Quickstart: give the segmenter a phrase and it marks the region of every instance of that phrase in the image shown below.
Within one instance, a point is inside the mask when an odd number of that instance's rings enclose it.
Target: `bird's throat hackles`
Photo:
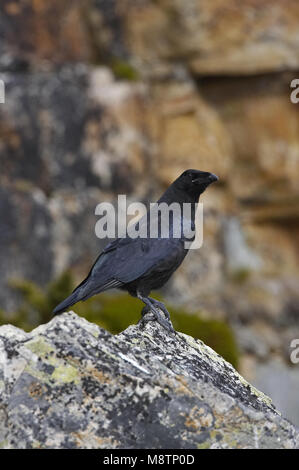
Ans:
[[[199,203],[183,202],[184,203],[173,202],[169,204],[165,202],[157,202],[149,204],[149,210],[142,202],[133,202],[128,204],[126,195],[118,195],[117,203],[115,205],[110,202],[102,202],[97,205],[94,214],[100,217],[95,226],[95,233],[97,237],[101,239],[122,238],[178,238],[183,240],[185,249],[197,249],[201,247],[203,242],[203,203]]]

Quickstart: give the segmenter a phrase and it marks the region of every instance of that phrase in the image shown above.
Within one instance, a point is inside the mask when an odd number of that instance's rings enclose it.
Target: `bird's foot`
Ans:
[[[162,308],[156,304],[151,306],[150,308],[147,304],[142,310],[141,313],[142,317],[140,321],[141,328],[142,327],[144,327],[147,322],[152,321],[157,321],[163,328],[172,333],[176,333],[171,322],[169,312],[165,309],[167,313],[167,315]],[[161,314],[158,309],[159,307],[165,313],[166,318],[164,318],[162,314]],[[165,306],[162,303],[163,307]],[[158,308],[155,306],[157,305],[158,307]],[[159,301],[154,301],[157,302]]]
[[[163,303],[155,299],[150,297],[151,298],[149,298],[151,302],[154,306],[159,308],[164,313],[166,317],[170,322],[171,324],[170,315],[170,314]]]
[[[139,323],[142,328],[145,327],[146,323],[147,323],[150,321],[156,321],[156,317],[151,311],[150,307],[146,306],[144,306],[141,312],[141,316],[142,316],[139,322]]]

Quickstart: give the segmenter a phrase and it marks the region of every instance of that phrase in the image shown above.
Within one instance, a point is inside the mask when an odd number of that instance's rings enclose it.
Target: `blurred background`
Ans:
[[[9,322],[28,330],[50,319],[50,311],[87,273],[96,256],[106,243],[95,236],[95,207],[101,201],[116,201],[118,194],[126,194],[129,201],[154,202],[171,181],[187,168],[213,171],[221,179],[204,194],[204,243],[202,248],[191,253],[159,296],[167,302],[176,328],[202,339],[235,365],[243,376],[271,397],[280,411],[294,423],[299,425],[299,366],[290,363],[290,341],[299,337],[299,185],[299,106],[290,101],[290,80],[299,77],[299,0],[57,0],[2,0],[0,8],[0,78],[5,82],[6,100],[0,109],[0,324]],[[123,294],[102,295],[74,307],[74,311],[116,333],[139,319],[142,303]]]

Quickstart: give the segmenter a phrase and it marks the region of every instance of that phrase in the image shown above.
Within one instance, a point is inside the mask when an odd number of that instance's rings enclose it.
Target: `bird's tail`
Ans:
[[[57,315],[62,313],[66,311],[69,307],[80,301],[85,300],[91,296],[93,294],[90,289],[86,290],[88,277],[78,286],[77,286],[70,296],[69,296],[56,306],[52,313],[54,314],[52,315]]]
[[[78,291],[74,292],[64,300],[56,306],[52,313],[54,314],[52,315],[57,315],[65,311],[67,311],[68,308],[76,303],[81,300],[84,300],[80,296]]]
[[[92,296],[99,293],[109,289],[119,287],[123,283],[114,279],[109,279],[104,282],[100,285],[91,278],[90,273],[86,279],[79,284],[72,293],[72,294],[56,306],[52,313],[56,315],[60,314],[64,312],[71,306],[77,303],[77,302],[86,300]]]

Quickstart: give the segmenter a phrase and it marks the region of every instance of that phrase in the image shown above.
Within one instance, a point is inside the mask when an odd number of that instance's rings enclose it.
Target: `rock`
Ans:
[[[216,108],[219,120],[230,137],[233,149],[231,166],[234,170],[227,174],[230,188],[236,197],[246,204],[255,204],[258,212],[256,218],[260,223],[264,211],[266,220],[271,219],[271,208],[273,213],[273,220],[279,220],[279,214],[283,218],[298,215],[298,188],[297,181],[299,173],[299,142],[297,129],[298,123],[298,107],[290,101],[290,84],[296,73],[282,73],[280,74],[268,74],[251,77],[233,77],[221,79],[214,78],[198,80],[201,93],[210,107]]]
[[[245,381],[233,368],[211,349],[201,342],[181,333],[170,337],[158,324],[149,322],[143,330],[137,325],[133,325],[119,335],[115,336],[69,311],[27,334],[13,326],[7,325],[0,328],[0,425],[0,445],[5,448],[298,448],[299,434],[288,421],[281,417],[268,398]]]
[[[223,237],[224,252],[227,263],[227,270],[232,274],[237,273],[243,270],[246,272],[253,270],[258,270],[261,266],[261,261],[253,251],[248,247],[238,219],[236,218],[229,218],[224,222]]]
[[[261,1],[246,0],[241,3],[236,0],[220,0],[213,2],[206,0],[192,0],[188,2],[181,0],[161,0],[160,3],[172,13],[176,27],[176,36],[172,36],[177,55],[189,57],[189,64],[195,73],[208,75],[219,74],[250,74],[289,69],[297,69],[299,62],[298,45],[299,41],[298,24],[299,7],[297,0],[288,0],[283,3],[279,0],[265,0]]]
[[[6,86],[6,102],[0,117],[0,156],[3,166],[1,181],[21,179],[39,187],[49,196],[54,190],[71,188],[78,191],[88,187],[102,188],[108,191],[132,193],[131,174],[140,175],[145,168],[146,157],[151,154],[149,137],[144,129],[147,112],[145,104],[147,95],[145,86],[116,82],[109,69],[101,67],[89,67],[82,64],[76,64],[58,68],[52,72],[39,72],[32,74],[5,74],[4,79]]]
[[[199,93],[195,84],[188,76],[185,80],[169,80],[164,83],[156,84],[153,88],[153,112],[156,117],[158,127],[154,135],[159,147],[162,157],[159,164],[158,178],[165,184],[169,184],[182,172],[187,168],[199,168],[207,172],[211,167],[215,173],[226,179],[231,169],[231,156],[233,152],[231,139],[224,125],[217,112]]]
[[[25,2],[17,1],[3,0],[0,15],[0,36],[1,40],[0,51],[0,71],[25,71],[31,66],[37,67],[43,65],[48,67],[70,61],[87,60],[91,58],[88,36],[84,25],[81,0],[75,0],[69,3],[55,0],[50,4],[44,0],[35,1],[29,0]]]
[[[299,9],[297,0],[265,0],[261,1],[245,0],[241,4],[236,0],[220,0],[213,2],[206,0],[123,0],[76,0],[69,2],[54,0],[50,4],[44,0],[25,2],[4,0],[0,14],[0,70],[21,71],[29,68],[52,67],[58,64],[80,61],[89,62],[112,63],[116,60],[132,64],[142,75],[159,77],[177,73],[177,67],[183,64],[194,73],[200,75],[242,75],[287,70],[297,70],[299,63],[298,42],[298,23]]]
[[[298,27],[299,8],[297,0],[287,0],[283,2],[279,0],[246,0],[241,3],[236,0],[219,0],[212,2],[208,0],[138,0],[114,0],[108,2],[104,0],[92,0],[88,14],[95,44],[99,52],[129,60],[136,65],[142,74],[158,77],[176,73],[177,64],[183,63],[197,75],[245,75],[284,70],[297,70],[299,63],[298,46],[299,42]]]

